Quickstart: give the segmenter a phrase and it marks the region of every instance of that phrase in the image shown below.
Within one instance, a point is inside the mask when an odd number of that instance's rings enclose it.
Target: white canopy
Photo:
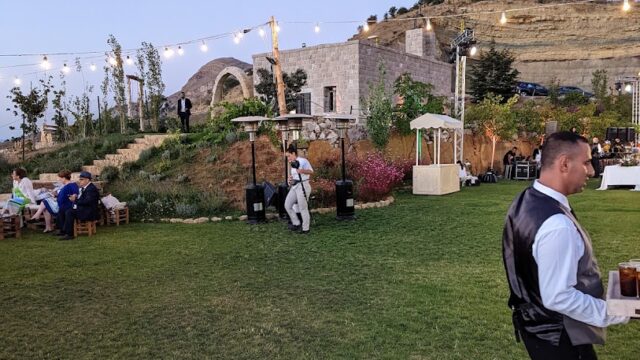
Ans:
[[[449,129],[463,129],[463,123],[458,120],[445,115],[433,114],[427,113],[415,119],[410,122],[410,129],[426,129],[430,128]]]

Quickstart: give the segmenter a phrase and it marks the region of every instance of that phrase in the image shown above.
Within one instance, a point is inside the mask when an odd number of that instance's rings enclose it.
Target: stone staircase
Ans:
[[[136,161],[140,158],[140,154],[146,150],[155,147],[160,146],[169,135],[162,134],[156,135],[145,135],[141,138],[136,138],[133,143],[129,143],[126,148],[117,149],[115,154],[107,154],[104,159],[94,160],[92,165],[84,165],[81,170],[90,172],[94,176],[99,176],[102,171],[105,167],[110,166],[121,168],[123,164]],[[58,181],[57,173],[44,173],[39,175],[39,179],[34,181],[34,188],[47,187],[53,183]],[[80,172],[76,172],[72,174],[72,181],[78,181]]]

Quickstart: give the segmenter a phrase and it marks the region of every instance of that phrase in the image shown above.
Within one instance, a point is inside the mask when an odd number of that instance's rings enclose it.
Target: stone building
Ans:
[[[361,114],[361,99],[368,97],[369,85],[378,80],[379,73],[378,66],[383,62],[386,70],[386,82],[388,90],[392,92],[394,80],[400,75],[409,72],[414,80],[433,84],[435,94],[451,97],[453,92],[454,66],[436,59],[436,40],[433,33],[420,29],[406,31],[405,49],[398,49],[376,45],[374,39],[364,40],[355,40],[342,43],[321,45],[281,51],[280,55],[283,72],[291,73],[300,68],[307,72],[307,84],[300,93],[299,112],[315,115],[331,112]],[[272,53],[253,54],[253,74],[257,74],[257,69],[261,68],[270,69],[271,65],[267,59]],[[258,76],[253,76],[254,86],[259,82]]]

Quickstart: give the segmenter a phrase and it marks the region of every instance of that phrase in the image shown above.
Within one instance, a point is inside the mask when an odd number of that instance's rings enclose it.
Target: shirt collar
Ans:
[[[571,210],[571,207],[569,203],[568,198],[564,195],[554,190],[553,189],[542,184],[538,180],[534,180],[533,188],[554,199],[560,203],[564,206],[569,210]]]

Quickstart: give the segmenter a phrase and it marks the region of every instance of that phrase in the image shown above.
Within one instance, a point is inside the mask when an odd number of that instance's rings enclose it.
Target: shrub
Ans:
[[[381,199],[392,191],[393,187],[400,183],[404,176],[403,172],[401,168],[385,160],[380,153],[375,152],[369,154],[355,165],[354,172],[355,178],[359,179],[358,185],[358,199],[362,201],[375,201]]]
[[[313,207],[328,207],[335,206],[336,202],[335,181],[327,179],[321,178],[314,178],[311,184],[312,188],[312,195],[314,198]]]
[[[192,217],[196,214],[198,210],[198,206],[195,204],[183,203],[179,203],[175,205],[175,210],[176,216],[181,217]]]
[[[117,167],[110,166],[106,166],[108,167],[103,168],[99,176],[102,181],[110,182],[115,180],[117,179],[119,175],[119,171]]]

